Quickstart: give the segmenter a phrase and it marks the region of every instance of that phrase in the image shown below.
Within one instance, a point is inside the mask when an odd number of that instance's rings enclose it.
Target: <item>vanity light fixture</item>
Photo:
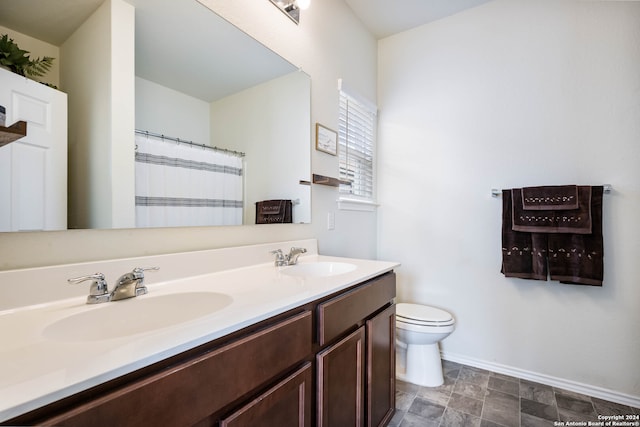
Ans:
[[[291,19],[297,24],[299,23],[300,15],[300,10],[305,10],[310,6],[311,0],[269,0],[274,4]]]

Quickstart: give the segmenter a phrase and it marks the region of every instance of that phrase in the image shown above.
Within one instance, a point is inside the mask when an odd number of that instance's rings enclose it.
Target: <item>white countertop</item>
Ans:
[[[202,344],[394,269],[399,263],[321,256],[310,251],[312,255],[300,256],[299,264],[318,262],[346,262],[356,265],[355,270],[334,276],[307,278],[293,277],[282,272],[286,267],[276,268],[272,262],[258,264],[153,283],[152,273],[146,275],[149,294],[128,300],[95,305],[85,305],[86,295],[7,309],[0,311],[0,335],[2,342],[0,349],[0,421],[6,420]],[[50,325],[71,315],[97,309],[110,304],[133,304],[146,298],[185,292],[217,292],[231,297],[232,301],[222,309],[185,322],[151,331],[107,339],[100,338],[100,325],[91,325],[95,330],[95,339],[75,341],[49,337],[42,333]],[[174,310],[189,310],[189,307],[176,306]]]

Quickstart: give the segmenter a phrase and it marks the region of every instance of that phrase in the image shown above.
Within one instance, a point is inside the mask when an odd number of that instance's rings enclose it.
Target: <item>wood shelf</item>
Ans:
[[[328,186],[337,187],[340,185],[351,185],[351,181],[342,180],[317,174],[312,174],[313,183],[316,184],[326,185]]]
[[[27,123],[24,121],[19,121],[8,127],[0,126],[0,147],[1,147],[17,140],[27,135]]]

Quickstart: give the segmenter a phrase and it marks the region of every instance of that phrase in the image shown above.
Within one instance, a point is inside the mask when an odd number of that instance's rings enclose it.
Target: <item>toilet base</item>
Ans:
[[[406,357],[404,373],[399,370],[397,375],[400,380],[427,387],[436,387],[444,384],[444,379],[442,365],[438,343],[423,345],[416,345],[408,344],[406,350]]]

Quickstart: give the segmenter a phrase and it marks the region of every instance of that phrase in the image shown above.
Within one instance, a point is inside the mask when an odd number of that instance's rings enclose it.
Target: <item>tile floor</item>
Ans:
[[[396,403],[396,413],[389,425],[391,427],[498,427],[546,427],[562,425],[556,421],[578,421],[586,423],[598,421],[598,415],[640,415],[640,409],[614,403],[541,384],[459,364],[454,362],[443,361],[445,382],[441,387],[427,388],[400,381],[397,382]]]

